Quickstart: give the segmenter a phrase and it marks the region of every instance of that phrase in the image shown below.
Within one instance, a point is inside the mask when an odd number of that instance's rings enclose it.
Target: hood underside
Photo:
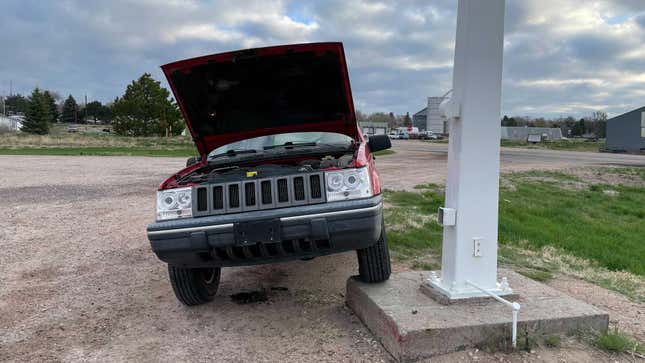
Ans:
[[[220,146],[253,137],[289,132],[318,131],[342,133],[357,139],[358,131],[342,43],[311,43],[260,48],[217,54],[175,62],[162,66],[199,152],[203,155]]]

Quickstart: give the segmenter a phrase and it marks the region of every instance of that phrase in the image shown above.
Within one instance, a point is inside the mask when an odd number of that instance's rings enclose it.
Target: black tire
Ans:
[[[361,281],[368,283],[375,283],[385,281],[389,279],[391,272],[391,268],[389,252],[387,242],[385,227],[384,223],[382,223],[381,235],[378,241],[373,245],[367,248],[357,250],[357,254],[359,266],[359,273]]]
[[[186,305],[190,306],[203,304],[212,301],[218,289],[221,272],[221,268],[184,268],[168,265],[169,278],[175,295],[179,301]]]

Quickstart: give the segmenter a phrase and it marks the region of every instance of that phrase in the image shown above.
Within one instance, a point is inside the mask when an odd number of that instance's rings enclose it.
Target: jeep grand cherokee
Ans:
[[[189,159],[186,167],[162,182],[157,193],[156,222],[149,225],[147,231],[152,249],[160,259],[168,264],[169,277],[176,296],[185,305],[196,305],[211,301],[217,291],[222,267],[260,264],[313,257],[352,250],[357,250],[360,279],[369,283],[387,280],[390,274],[390,262],[382,213],[382,195],[372,153],[390,147],[390,140],[384,135],[365,139],[357,125],[342,43],[313,43],[262,48],[217,54],[175,62],[162,66],[200,156]]]

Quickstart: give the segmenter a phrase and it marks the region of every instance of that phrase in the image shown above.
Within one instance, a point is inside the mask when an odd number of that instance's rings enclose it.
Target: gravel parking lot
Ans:
[[[389,361],[390,357],[344,304],[344,284],[347,277],[358,272],[354,253],[267,266],[224,269],[220,291],[214,303],[187,309],[175,299],[167,280],[166,267],[151,253],[144,228],[154,217],[154,193],[159,182],[184,165],[184,158],[13,156],[0,156],[0,197],[3,215],[0,224],[0,361],[74,361],[79,360],[128,361]],[[376,159],[386,187],[393,189],[408,188],[421,182],[441,182],[445,166],[445,153],[407,150],[417,143],[403,144],[395,143],[396,154]],[[268,302],[240,305],[229,299],[231,294],[260,289],[267,290]],[[471,360],[470,351],[444,357],[438,361]],[[582,349],[575,357],[595,359],[604,357]],[[553,359],[572,357],[566,353],[549,353]]]

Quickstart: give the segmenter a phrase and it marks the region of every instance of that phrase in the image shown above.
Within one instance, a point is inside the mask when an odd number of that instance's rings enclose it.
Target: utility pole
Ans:
[[[429,280],[430,287],[451,300],[486,296],[478,287],[499,295],[513,292],[502,278],[502,284],[497,282],[498,209],[500,149],[500,118],[505,0],[459,0],[453,79],[453,93],[451,99],[444,101],[441,107],[450,121],[450,131],[445,206],[440,213],[444,227],[443,236],[441,273],[433,272]]]
[[[84,94],[84,110],[83,114],[84,122],[87,118],[87,96],[88,95]]]

